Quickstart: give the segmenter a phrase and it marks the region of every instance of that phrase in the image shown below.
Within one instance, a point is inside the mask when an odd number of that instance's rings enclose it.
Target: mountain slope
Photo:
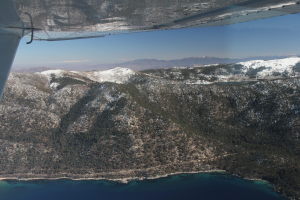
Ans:
[[[45,178],[65,177],[76,178],[96,178],[119,179],[144,178],[172,173],[213,170],[225,170],[230,173],[249,178],[259,178],[270,181],[281,192],[291,198],[299,199],[300,183],[300,143],[299,139],[300,127],[300,86],[298,58],[291,58],[287,60],[279,60],[270,62],[256,61],[244,63],[187,68],[178,68],[137,72],[121,68],[106,71],[90,72],[49,71],[32,74],[24,74],[13,73],[9,79],[7,88],[0,106],[0,177]],[[278,66],[285,66],[284,70]]]

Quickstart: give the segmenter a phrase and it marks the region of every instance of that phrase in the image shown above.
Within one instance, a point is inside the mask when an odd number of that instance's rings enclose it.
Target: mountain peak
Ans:
[[[256,60],[244,62],[237,63],[239,64],[244,66],[244,67],[243,71],[256,70],[258,70],[259,71],[258,76],[263,76],[261,77],[269,76],[275,73],[286,73],[291,74],[295,65],[298,63],[300,63],[300,57],[291,57],[282,59],[266,60],[268,61],[262,60]]]
[[[255,60],[243,62],[237,63],[243,65],[249,68],[250,67],[254,68],[257,67],[263,66],[268,67],[281,66],[285,66],[285,67],[289,66],[293,66],[298,63],[300,62],[300,57],[291,57],[287,58],[280,59],[266,60]]]
[[[38,73],[46,76],[51,81],[53,77],[58,78],[62,78],[68,76],[70,76],[78,78],[77,76],[79,75],[88,78],[93,81],[98,82],[106,82],[123,83],[128,81],[131,76],[135,74],[136,73],[132,70],[127,68],[118,67],[107,70],[99,71],[82,72],[76,71],[56,70],[49,70]]]
[[[136,73],[132,70],[127,68],[117,67],[112,69],[101,71],[86,72],[88,78],[94,81],[99,82],[109,82],[122,83],[127,82],[130,77]]]
[[[59,69],[54,69],[56,70],[48,70],[40,72],[40,74],[47,76],[49,76],[49,77],[53,75],[58,76],[63,76],[63,74],[67,72],[67,71]]]

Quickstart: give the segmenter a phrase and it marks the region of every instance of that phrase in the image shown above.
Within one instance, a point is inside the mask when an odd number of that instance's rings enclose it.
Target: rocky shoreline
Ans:
[[[145,180],[150,180],[168,177],[171,176],[185,174],[189,174],[210,173],[226,173],[226,171],[222,170],[208,170],[204,171],[197,171],[177,172],[160,175],[143,177],[136,177],[116,178],[109,178],[101,177],[98,175],[93,174],[93,175],[87,174],[89,175],[83,175],[85,174],[79,175],[74,175],[68,174],[52,176],[46,175],[40,175],[35,177],[31,177],[31,175],[22,175],[12,176],[0,177],[0,181],[9,181],[13,180],[18,181],[25,181],[46,180],[72,180],[76,181],[87,180],[104,180],[122,183],[126,184],[127,183],[138,180],[140,181]]]

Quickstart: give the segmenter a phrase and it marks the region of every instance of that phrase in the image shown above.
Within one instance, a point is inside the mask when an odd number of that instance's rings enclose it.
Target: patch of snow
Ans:
[[[202,80],[199,80],[195,81],[186,81],[186,84],[193,85],[203,85],[212,84],[212,82]]]
[[[55,82],[50,84],[50,88],[54,89],[58,89],[57,88],[59,85],[60,84]]]
[[[58,70],[60,69],[56,70],[49,70],[41,72],[39,73],[45,75],[47,76],[52,75],[62,76],[66,71],[64,70]]]
[[[47,77],[49,81],[51,80],[53,76],[56,78],[60,78],[68,75],[75,79],[82,80],[75,76],[77,75],[78,76],[79,75],[90,79],[97,82],[106,82],[123,83],[127,82],[132,75],[136,74],[134,71],[126,68],[117,67],[112,69],[102,71],[84,72],[75,71],[55,70],[49,70],[41,72],[38,73]]]
[[[217,78],[218,78],[218,82],[228,82],[228,80],[233,76],[229,75],[228,76],[222,75],[218,75]]]
[[[115,97],[114,97],[107,92],[104,94],[105,99],[109,102],[112,102],[117,100],[119,98]]]
[[[90,79],[97,82],[110,82],[119,83],[123,83],[127,82],[132,75],[137,74],[132,70],[130,69],[117,67],[113,69],[102,71],[89,72],[85,75]]]
[[[57,78],[63,77],[65,73],[68,73],[64,70],[46,70],[48,71],[38,72],[36,73],[39,74],[46,76],[48,79],[49,80],[51,80],[53,75],[54,76]]]
[[[289,58],[279,59],[274,60],[270,60],[266,61],[262,60],[256,60],[244,62],[237,63],[242,65],[245,67],[241,70],[245,73],[250,70],[253,69],[257,69],[261,67],[265,67],[266,68],[261,71],[257,73],[258,76],[262,77],[266,76],[270,76],[275,72],[281,73],[288,72],[289,74],[292,73],[293,68],[296,64],[300,62],[300,57],[293,57]]]

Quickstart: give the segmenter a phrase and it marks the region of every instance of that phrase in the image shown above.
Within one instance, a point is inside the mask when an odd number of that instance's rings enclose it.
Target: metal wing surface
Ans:
[[[271,17],[300,12],[299,0],[14,0],[18,13],[27,26],[30,26],[30,18],[24,13],[28,13],[32,16],[32,20],[34,27],[42,30],[36,33],[34,39],[41,40],[57,40],[104,36],[110,34],[167,29],[172,29],[199,26],[213,26],[230,24]]]
[[[13,2],[10,0],[1,0],[0,7],[0,97],[1,97],[5,83],[9,74],[12,63],[20,40],[23,34],[23,30],[19,28],[24,26],[16,12]]]

